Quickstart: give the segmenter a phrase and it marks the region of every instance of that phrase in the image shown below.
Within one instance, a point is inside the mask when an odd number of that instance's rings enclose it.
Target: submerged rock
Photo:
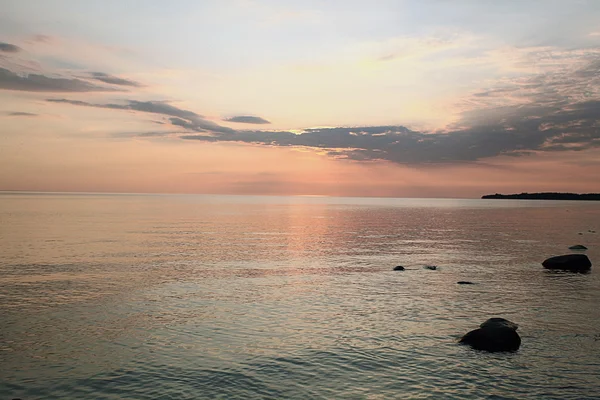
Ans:
[[[574,245],[569,247],[570,250],[587,250],[587,247],[583,245],[581,245],[577,244],[579,245]]]
[[[406,269],[402,266],[397,266],[392,270],[397,271],[403,271]]]
[[[458,281],[457,284],[464,285],[471,285],[475,283],[468,281],[467,281]]]
[[[503,318],[491,318],[481,324],[479,328],[469,332],[460,339],[459,343],[468,345],[475,349],[490,352],[510,352],[518,350],[521,343],[521,339],[517,332],[518,325]]]
[[[433,270],[437,270],[438,267],[433,265],[427,265],[423,267],[426,269]]]
[[[547,269],[551,269],[566,270],[576,272],[586,272],[590,270],[592,265],[591,262],[587,256],[583,254],[569,254],[549,258],[542,262],[543,267]]]

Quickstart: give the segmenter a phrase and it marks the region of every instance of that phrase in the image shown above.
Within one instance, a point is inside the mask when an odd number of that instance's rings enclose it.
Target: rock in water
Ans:
[[[423,268],[427,269],[432,270],[437,270],[437,266],[430,265],[427,265]]]
[[[579,245],[574,245],[569,247],[570,250],[587,250],[587,247],[582,245],[581,245],[577,244]]]
[[[551,269],[566,270],[576,272],[586,272],[590,270],[592,265],[591,262],[587,256],[583,254],[569,254],[567,255],[557,256],[549,258],[542,262],[543,267],[547,269]]]
[[[397,266],[392,270],[397,271],[403,271],[406,269],[402,266]]]
[[[475,349],[490,352],[509,352],[518,350],[521,343],[521,339],[517,332],[518,325],[503,318],[491,318],[480,325],[480,328],[469,332],[460,339],[459,343],[468,345]]]
[[[506,327],[514,330],[518,330],[518,325],[510,321],[503,318],[495,317],[493,317],[480,324],[480,328],[499,326]]]
[[[471,285],[475,283],[468,281],[467,281],[458,281],[457,284],[464,285]]]

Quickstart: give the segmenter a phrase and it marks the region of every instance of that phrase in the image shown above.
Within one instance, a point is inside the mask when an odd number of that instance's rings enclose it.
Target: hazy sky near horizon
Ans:
[[[472,197],[491,192],[554,191],[600,192],[600,2],[592,0],[493,1],[489,0],[369,1],[182,0],[156,1],[0,0],[0,190],[144,192],[440,197]]]

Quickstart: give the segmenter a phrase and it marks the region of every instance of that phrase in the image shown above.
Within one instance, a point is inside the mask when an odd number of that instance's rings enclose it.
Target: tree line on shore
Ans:
[[[588,193],[584,194],[570,193],[548,192],[541,193],[531,193],[509,194],[506,195],[497,193],[495,194],[486,195],[482,196],[482,199],[521,199],[544,200],[593,200],[600,201],[600,193]]]

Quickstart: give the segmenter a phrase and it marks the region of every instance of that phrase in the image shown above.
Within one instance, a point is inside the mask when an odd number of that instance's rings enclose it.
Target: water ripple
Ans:
[[[209,202],[171,197],[67,198],[50,202],[31,196],[10,202],[1,197],[0,216],[12,232],[0,231],[4,254],[0,264],[0,303],[3,315],[0,331],[0,398],[87,399],[299,398],[303,399],[472,398],[506,399],[511,398],[592,399],[600,392],[600,308],[600,274],[546,273],[538,263],[546,256],[561,254],[578,241],[591,247],[587,253],[596,264],[600,253],[592,244],[593,234],[576,235],[600,227],[600,210],[597,206],[568,204],[569,214],[560,204],[510,207],[506,203],[408,204],[313,200],[307,203]],[[486,354],[456,344],[459,337],[493,315],[517,321],[523,344],[515,354]],[[395,265],[405,265],[406,271],[391,271]],[[473,281],[475,285],[456,285],[459,280]],[[437,271],[423,269],[423,265],[438,265]]]

